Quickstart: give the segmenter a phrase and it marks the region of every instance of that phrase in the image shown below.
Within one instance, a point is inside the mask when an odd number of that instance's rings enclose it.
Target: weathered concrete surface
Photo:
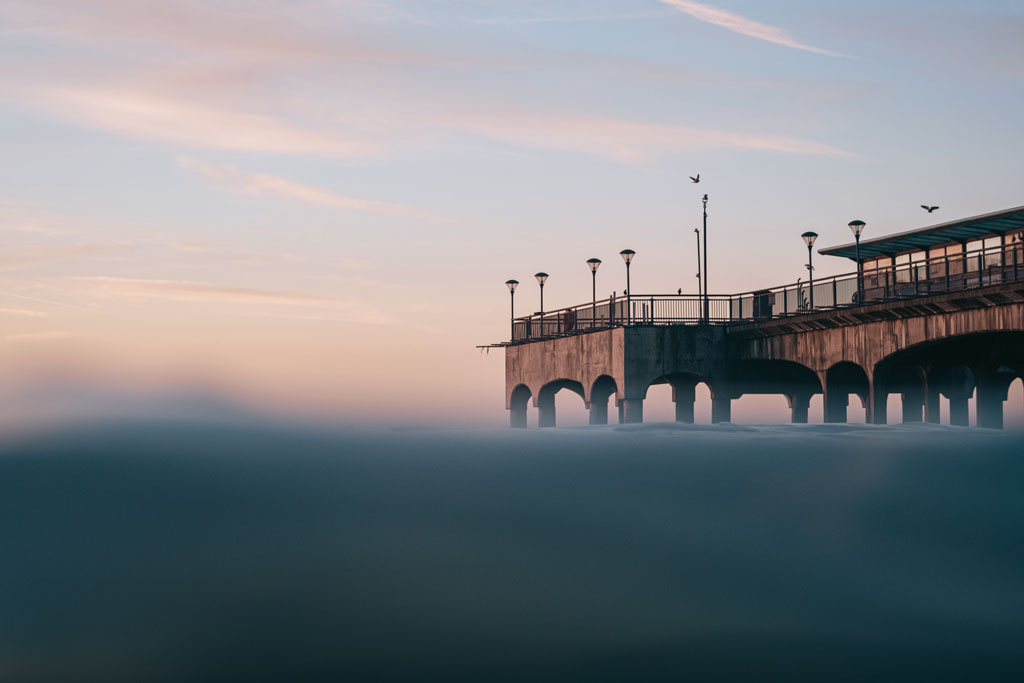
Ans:
[[[604,375],[615,381],[615,397],[620,400],[644,399],[650,384],[679,376],[692,377],[695,383],[716,378],[720,393],[725,390],[724,380],[728,375],[729,351],[724,327],[663,326],[621,328],[514,346],[506,347],[506,406],[510,408],[513,391],[521,385],[529,388],[535,407],[545,387],[562,380],[577,382],[583,387],[583,398],[589,406],[594,383]]]
[[[674,388],[691,387],[701,381],[707,382],[714,396],[731,396],[733,392],[728,380],[730,376],[730,364],[735,355],[726,334],[726,328],[718,326],[661,326],[657,327],[633,327],[626,330],[624,350],[626,371],[623,397],[629,399],[646,399],[647,388],[655,383],[670,383]]]
[[[625,385],[624,358],[624,339],[626,328],[615,329],[514,346],[506,347],[506,407],[510,409],[513,391],[521,385],[529,389],[535,408],[542,390],[547,385],[559,380],[572,380],[582,385],[584,392],[583,398],[588,405],[591,391],[596,380],[604,374],[612,378],[617,388],[617,396],[621,399],[621,387]]]

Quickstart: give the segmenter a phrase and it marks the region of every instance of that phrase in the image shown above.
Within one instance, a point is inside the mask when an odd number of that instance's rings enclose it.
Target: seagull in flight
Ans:
[[[695,176],[697,177],[691,176],[690,177],[691,181],[695,184],[700,182],[700,175],[699,173]]]
[[[931,206],[921,205],[921,208],[926,210],[929,214],[933,212],[939,208],[938,206]]]

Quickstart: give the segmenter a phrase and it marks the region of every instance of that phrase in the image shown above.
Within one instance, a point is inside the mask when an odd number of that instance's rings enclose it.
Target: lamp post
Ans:
[[[707,218],[707,211],[708,195],[706,194],[702,197],[703,211],[703,239],[704,243],[703,250],[703,299],[704,303],[703,308],[703,316],[705,324],[709,324],[709,304],[708,293],[707,270]]]
[[[549,276],[548,274],[543,272],[535,273],[535,277],[539,283],[540,289],[540,311],[539,311],[542,317],[544,312],[543,296],[543,292],[545,283]]]
[[[631,306],[630,301],[632,293],[629,274],[630,274],[630,265],[632,260],[635,255],[635,251],[627,249],[620,252],[620,256],[623,258],[626,267],[627,285],[626,289],[627,317],[627,324],[631,324]]]
[[[861,260],[859,250],[860,237],[866,225],[862,220],[854,220],[848,224],[855,238],[856,244],[857,281],[857,287],[858,303],[863,303],[862,268]]]
[[[591,258],[586,261],[592,272],[592,322],[591,326],[592,328],[596,326],[596,273],[601,263],[601,260],[596,258]]]
[[[519,282],[513,279],[510,279],[505,283],[509,290],[511,302],[511,327],[512,327],[510,340],[514,341],[514,294]]]
[[[699,229],[695,228],[694,231],[696,237],[697,253],[697,270],[696,275],[698,287],[698,302],[702,301],[701,270],[701,258],[700,233]]]
[[[813,246],[818,234],[814,232],[808,231],[801,235],[808,249],[808,262],[807,266],[809,274],[809,307],[813,312],[814,306],[813,277],[812,250]]]

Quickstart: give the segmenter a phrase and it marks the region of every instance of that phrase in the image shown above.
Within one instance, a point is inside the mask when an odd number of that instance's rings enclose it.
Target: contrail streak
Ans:
[[[747,36],[792,48],[835,57],[846,57],[847,55],[799,43],[782,28],[764,24],[711,6],[688,0],[658,0],[663,4],[673,7],[697,19]]]

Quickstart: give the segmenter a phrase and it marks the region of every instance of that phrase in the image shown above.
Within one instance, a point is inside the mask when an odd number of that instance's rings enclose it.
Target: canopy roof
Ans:
[[[965,241],[987,236],[1000,235],[1010,231],[1024,228],[1024,206],[908,231],[870,240],[862,240],[860,244],[860,255],[862,260],[880,257],[891,257],[905,252],[916,251],[947,243]],[[856,243],[818,250],[820,254],[856,259]]]

